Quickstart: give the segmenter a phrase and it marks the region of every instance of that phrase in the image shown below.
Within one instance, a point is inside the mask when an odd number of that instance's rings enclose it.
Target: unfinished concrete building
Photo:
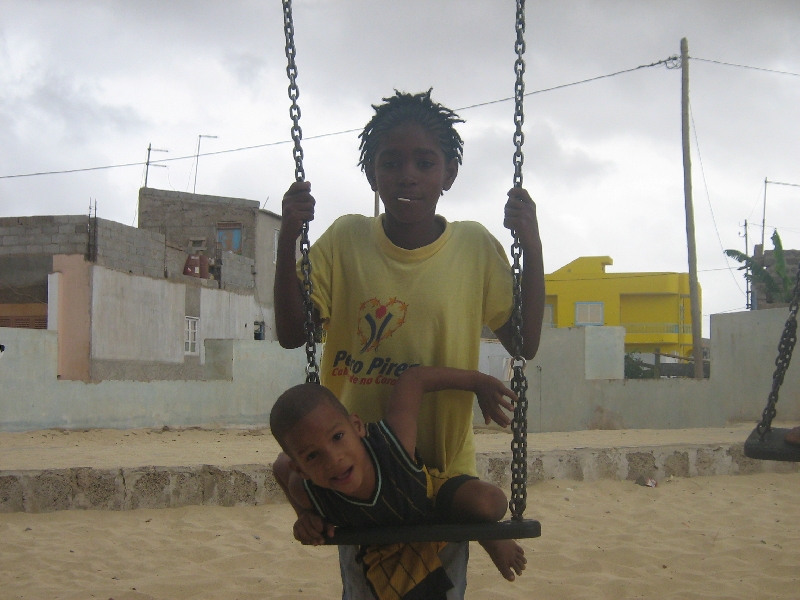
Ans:
[[[260,209],[257,201],[142,189],[139,194],[140,228],[84,215],[17,217],[0,217],[0,327],[40,328],[58,331],[58,378],[89,381],[107,380],[212,379],[220,375],[207,367],[205,339],[274,339],[272,300],[276,231],[280,226],[280,216]],[[195,267],[201,255],[209,268],[206,273]]]

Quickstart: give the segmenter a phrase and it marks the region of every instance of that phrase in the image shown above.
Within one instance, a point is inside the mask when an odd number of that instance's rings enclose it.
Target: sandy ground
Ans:
[[[543,537],[522,542],[529,559],[528,570],[514,584],[503,581],[479,546],[472,544],[467,599],[505,598],[578,599],[660,598],[671,599],[716,598],[800,598],[800,474],[767,474],[674,479],[649,489],[627,482],[603,480],[595,482],[550,481],[530,487],[528,516],[542,521]],[[292,511],[286,504],[261,507],[187,507],[178,509],[118,511],[65,511],[42,514],[14,513],[0,515],[0,597],[7,599],[176,599],[337,598],[341,594],[335,549],[303,547],[291,538]]]
[[[125,430],[101,429],[79,430],[49,430],[26,432],[0,432],[0,470],[47,469],[87,466],[104,468],[209,464],[223,466],[246,464],[270,464],[281,450],[267,429],[245,430],[192,428],[188,429],[147,429]],[[745,440],[753,428],[752,422],[723,428],[711,428],[656,430],[598,430],[528,434],[528,449],[545,451],[563,449],[656,446],[688,444],[732,443]],[[511,433],[488,429],[477,429],[475,443],[477,453],[509,451]],[[775,422],[775,427],[790,426]]]

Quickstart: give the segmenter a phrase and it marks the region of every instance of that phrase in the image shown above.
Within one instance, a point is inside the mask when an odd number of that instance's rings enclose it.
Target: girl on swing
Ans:
[[[463,143],[454,125],[462,121],[453,111],[431,100],[430,91],[416,94],[397,92],[375,108],[375,114],[361,133],[360,164],[373,191],[379,192],[386,212],[378,218],[350,214],[337,219],[310,249],[315,316],[328,335],[320,367],[321,383],[331,390],[347,409],[368,423],[382,420],[384,405],[396,380],[408,367],[417,365],[477,370],[481,330],[487,324],[511,352],[512,276],[503,246],[480,224],[473,222],[449,222],[435,213],[439,198],[452,187],[462,161]],[[420,412],[416,446],[425,465],[447,476],[477,475],[472,425],[473,393],[451,390],[429,394]],[[277,254],[274,300],[277,336],[283,348],[297,348],[305,343],[303,298],[294,254],[303,221],[314,219],[314,200],[309,182],[294,182],[284,196]],[[522,285],[523,356],[530,361],[538,351],[545,297],[541,242],[534,203],[524,188],[511,188],[505,208],[504,226],[515,231],[524,254]],[[455,587],[447,598],[464,598],[469,543],[448,544],[439,555]],[[358,547],[339,547],[345,598],[371,598],[361,567],[355,561]],[[504,427],[510,422],[498,403],[481,401],[482,416]],[[279,480],[286,480],[289,457],[281,455],[274,465]],[[522,551],[511,539],[504,545],[508,554]],[[510,580],[515,576],[507,566],[500,571]]]

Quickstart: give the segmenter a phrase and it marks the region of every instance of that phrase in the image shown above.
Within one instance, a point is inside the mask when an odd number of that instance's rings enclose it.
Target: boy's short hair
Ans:
[[[465,122],[455,112],[431,99],[432,88],[427,91],[413,94],[396,91],[394,96],[383,98],[384,104],[372,105],[376,113],[358,136],[361,140],[359,165],[366,173],[367,166],[374,160],[381,137],[388,131],[401,124],[411,122],[418,124],[437,139],[447,160],[457,159],[459,164],[462,164],[463,148],[463,141],[453,125]]]
[[[295,425],[322,403],[326,402],[345,416],[349,416],[349,412],[329,389],[319,384],[303,383],[288,389],[278,398],[270,413],[270,427],[272,434],[286,453],[291,454],[284,444],[286,435]]]

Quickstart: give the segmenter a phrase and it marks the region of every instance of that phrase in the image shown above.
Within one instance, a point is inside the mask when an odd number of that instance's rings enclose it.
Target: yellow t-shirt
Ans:
[[[326,326],[327,338],[320,368],[321,383],[333,391],[346,407],[367,422],[379,421],[396,379],[408,366],[417,365],[478,369],[480,336],[484,323],[494,330],[505,324],[511,312],[512,290],[510,267],[502,245],[481,225],[472,221],[448,223],[438,215],[446,229],[434,243],[412,251],[396,247],[385,235],[381,219],[349,214],[336,220],[311,248],[313,299]],[[417,448],[425,464],[447,473],[476,474],[472,424],[473,394],[459,390],[427,394],[419,418]]]

